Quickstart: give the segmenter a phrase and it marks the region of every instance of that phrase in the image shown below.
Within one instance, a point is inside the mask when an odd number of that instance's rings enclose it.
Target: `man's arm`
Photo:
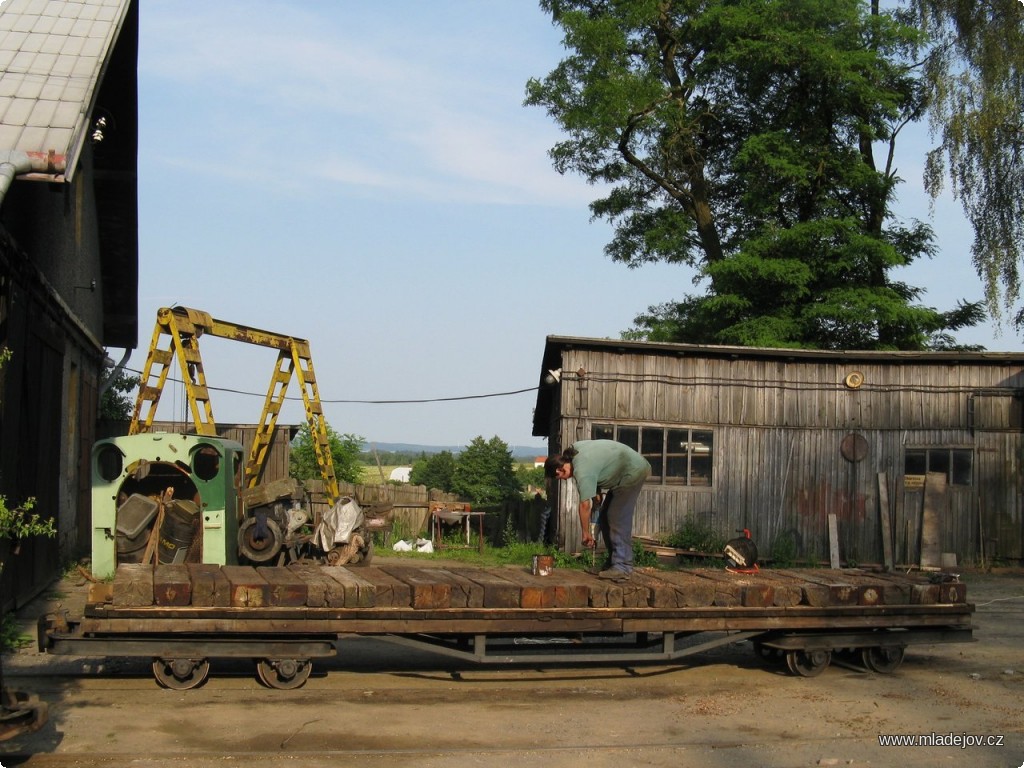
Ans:
[[[595,539],[590,532],[590,526],[592,506],[592,500],[588,498],[580,501],[579,508],[579,515],[582,532],[582,542],[585,547],[593,547],[595,543]]]

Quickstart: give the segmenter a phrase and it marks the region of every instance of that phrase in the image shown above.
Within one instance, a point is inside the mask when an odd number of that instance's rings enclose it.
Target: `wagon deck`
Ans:
[[[899,665],[908,644],[970,641],[973,606],[967,602],[966,586],[955,577],[826,570],[764,570],[750,575],[703,569],[672,571],[638,569],[628,582],[610,582],[580,571],[558,570],[542,577],[521,568],[474,568],[397,565],[343,567],[298,563],[283,567],[191,565],[120,565],[113,583],[95,585],[81,619],[49,616],[40,628],[40,645],[52,653],[153,657],[157,681],[171,688],[190,688],[206,679],[210,657],[256,657],[259,677],[272,688],[297,687],[308,678],[312,658],[335,655],[338,640],[357,634],[426,646],[442,654],[491,663],[631,660],[670,660],[722,644],[750,640],[763,658],[784,660],[795,675],[812,676],[824,670],[834,651],[855,651],[870,670],[889,673]]]

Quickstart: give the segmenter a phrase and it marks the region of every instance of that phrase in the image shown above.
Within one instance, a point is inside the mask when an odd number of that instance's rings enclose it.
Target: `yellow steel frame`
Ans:
[[[308,341],[216,319],[204,311],[180,307],[160,308],[143,372],[129,434],[149,432],[152,428],[157,407],[172,364],[176,360],[182,375],[190,411],[198,434],[216,436],[216,429],[204,370],[199,348],[199,339],[203,334],[277,349],[279,354],[264,403],[262,414],[244,470],[244,484],[248,489],[257,486],[293,373],[301,388],[306,416],[329,504],[333,504],[340,494],[330,451],[329,436],[318,389]]]

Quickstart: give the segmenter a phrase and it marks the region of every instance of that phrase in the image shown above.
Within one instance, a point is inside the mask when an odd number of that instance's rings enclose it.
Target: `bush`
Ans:
[[[724,548],[727,539],[723,537],[710,527],[688,518],[678,530],[668,536],[665,543],[669,546],[680,549],[685,549],[708,554],[721,552]]]

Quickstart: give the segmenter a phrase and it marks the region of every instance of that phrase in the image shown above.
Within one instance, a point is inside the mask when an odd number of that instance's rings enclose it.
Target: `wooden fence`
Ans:
[[[393,484],[376,485],[339,483],[340,495],[354,498],[369,515],[378,510],[391,510],[394,535],[400,538],[431,537],[429,514],[431,504],[435,502],[459,502],[460,498],[455,494],[447,493],[421,485]],[[549,516],[546,532],[541,530],[546,502],[541,499],[508,501],[494,506],[473,506],[474,511],[484,512],[484,539],[492,546],[499,547],[505,544],[505,529],[511,530],[520,542],[539,542],[543,533],[546,542],[554,540],[552,528],[555,523],[554,515]],[[305,488],[310,497],[311,512],[315,515],[322,514],[327,508],[321,481],[310,480],[305,482]]]

